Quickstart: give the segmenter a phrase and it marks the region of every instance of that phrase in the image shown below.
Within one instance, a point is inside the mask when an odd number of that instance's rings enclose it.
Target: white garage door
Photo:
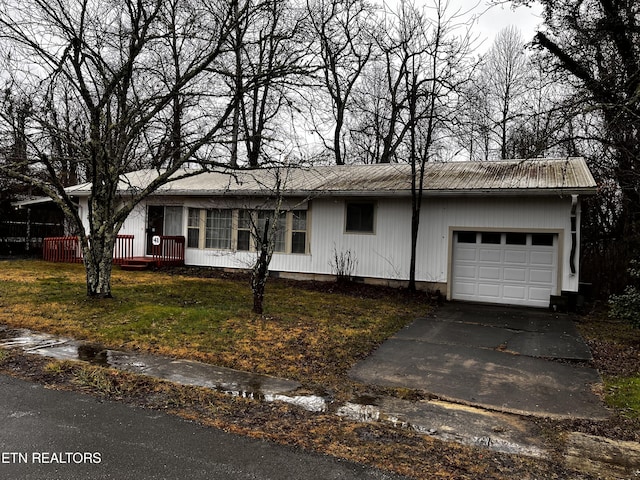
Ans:
[[[471,232],[454,232],[453,246],[452,299],[494,303],[549,307],[550,295],[557,295],[558,238],[556,234],[549,233],[495,232]]]

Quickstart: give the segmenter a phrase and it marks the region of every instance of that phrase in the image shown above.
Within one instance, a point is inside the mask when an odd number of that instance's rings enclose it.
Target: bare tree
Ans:
[[[464,24],[458,22],[458,15],[448,11],[448,2],[439,0],[434,0],[432,5],[421,10],[410,4],[402,4],[402,25],[413,33],[404,37],[411,40],[403,43],[404,55],[408,59],[404,77],[407,100],[407,112],[405,119],[407,131],[407,161],[411,164],[412,199],[411,240],[409,278],[409,290],[415,290],[417,249],[426,165],[438,157],[438,148],[441,138],[451,127],[455,114],[452,108],[454,94],[458,95],[467,81],[468,57],[470,45],[470,38]]]
[[[354,120],[349,132],[350,141],[352,148],[360,162],[370,164],[379,163],[382,155],[383,147],[382,140],[388,128],[387,121],[389,110],[388,89],[386,79],[386,65],[379,58],[370,63],[363,75],[361,81],[354,90],[354,97],[352,113]]]
[[[398,160],[398,154],[403,145],[409,124],[403,120],[407,109],[406,77],[414,53],[409,45],[413,46],[419,33],[419,26],[407,12],[413,8],[409,0],[400,0],[396,11],[385,11],[375,36],[376,56],[370,61],[357,95],[357,121],[352,130],[355,144],[365,147],[368,151],[360,154],[361,157],[370,158],[370,163],[390,163]]]
[[[467,85],[461,89],[456,101],[458,114],[455,120],[455,127],[454,143],[462,150],[467,152],[465,156],[471,161],[488,161],[491,151],[493,126],[491,120],[491,110],[488,87],[480,75],[472,75]]]
[[[23,94],[16,95],[10,85],[5,88],[4,93],[0,99],[0,118],[3,123],[7,133],[3,147],[3,152],[4,162],[8,164],[18,163],[24,165],[26,164],[27,153],[27,123],[32,113],[33,108],[32,103],[28,96]],[[28,174],[28,169],[24,166],[21,173]]]
[[[231,163],[236,166],[245,164],[254,169],[264,162],[263,157],[286,136],[280,126],[283,121],[282,112],[293,108],[292,93],[301,87],[301,79],[309,72],[309,40],[304,37],[306,17],[305,11],[292,1],[272,0],[241,0],[245,8],[253,12],[239,19],[229,39],[230,47],[233,51],[234,71],[230,86],[233,92],[238,92],[239,102],[233,112],[231,131]],[[239,17],[237,5],[233,14]],[[245,158],[241,162],[240,154]]]
[[[298,166],[282,165],[275,167],[273,166],[254,171],[244,173],[258,184],[258,188],[264,193],[259,198],[253,199],[238,213],[238,230],[248,234],[238,239],[238,250],[255,251],[255,257],[250,264],[251,274],[250,282],[253,298],[253,312],[259,314],[263,314],[265,291],[269,275],[269,269],[274,253],[285,248],[286,220],[287,210],[296,207],[285,202],[284,192],[291,173]]]
[[[546,57],[539,55],[533,55],[528,58],[527,67],[529,72],[528,79],[528,88],[523,94],[519,103],[520,115],[513,122],[507,137],[507,150],[512,158],[531,158],[541,156],[581,156],[580,151],[577,147],[577,134],[574,121],[579,107],[574,101],[575,90],[569,85],[555,72],[548,68]]]
[[[576,88],[575,104],[580,106],[572,126],[582,138],[587,133],[596,133],[591,137],[589,149],[599,154],[588,159],[597,179],[603,186],[600,192],[610,192],[600,205],[594,205],[593,211],[606,211],[605,215],[598,214],[593,217],[603,221],[596,235],[606,239],[599,250],[605,253],[600,269],[596,268],[594,277],[602,277],[604,270],[617,280],[609,284],[613,290],[621,288],[630,259],[638,256],[640,249],[640,179],[639,172],[640,144],[640,51],[638,37],[640,22],[640,6],[635,1],[615,2],[607,0],[542,0],[544,25],[533,40],[533,44],[547,54],[551,61],[551,68],[566,73],[565,82]],[[578,123],[586,118],[588,124],[597,114],[601,129],[595,130],[584,127]],[[523,0],[513,0],[517,4],[529,3]],[[615,251],[615,255],[606,255],[606,250]],[[593,252],[592,257],[598,256],[598,252]]]
[[[487,56],[483,69],[485,78],[489,83],[489,95],[493,104],[494,114],[493,121],[495,125],[497,141],[501,159],[509,158],[508,145],[508,139],[510,132],[510,128],[521,113],[522,97],[528,87],[529,72],[527,66],[527,57],[524,51],[524,41],[517,27],[510,26],[499,31],[492,47]]]
[[[253,312],[257,314],[263,314],[265,289],[269,273],[269,268],[276,246],[276,238],[278,233],[282,228],[279,221],[282,214],[282,196],[283,180],[282,176],[283,170],[279,169],[272,170],[274,177],[274,182],[272,186],[273,198],[273,203],[272,208],[264,212],[262,216],[257,216],[254,221],[251,230],[257,252],[256,259],[251,272],[251,285],[253,296]]]
[[[4,62],[15,83],[26,92],[29,84],[37,94],[32,98],[34,113],[28,128],[30,153],[26,160],[0,166],[4,173],[39,187],[59,205],[73,222],[80,238],[87,275],[88,296],[110,297],[112,258],[116,235],[128,215],[139,202],[160,186],[178,175],[193,174],[202,169],[226,166],[228,162],[216,156],[228,118],[238,102],[240,92],[232,92],[225,86],[234,69],[227,64],[228,40],[238,20],[252,14],[249,5],[237,8],[238,0],[202,2],[198,0],[140,2],[136,0],[117,0],[107,3],[96,0],[72,0],[65,2],[32,1],[27,4],[9,0],[0,1],[0,32]],[[91,185],[89,204],[89,224],[86,228],[73,200],[58,177],[57,166],[44,140],[47,136],[72,151]],[[74,105],[78,129],[51,120],[51,108],[65,102]],[[151,164],[147,182],[138,188],[131,184],[123,195],[123,174]],[[23,173],[24,165],[44,176]],[[260,78],[246,79],[247,89]],[[203,167],[184,170],[186,164]]]
[[[329,136],[325,135],[320,128],[315,128],[326,148],[333,153],[337,165],[344,164],[348,157],[344,129],[353,90],[374,50],[373,38],[374,20],[374,12],[372,6],[363,0],[307,0],[307,7],[310,13],[310,20],[318,45],[321,62],[322,84],[330,98],[333,127]],[[313,104],[312,110],[317,110],[318,106]]]

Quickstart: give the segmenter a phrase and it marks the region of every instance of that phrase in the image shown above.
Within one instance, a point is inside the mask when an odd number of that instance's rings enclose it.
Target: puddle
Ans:
[[[285,402],[312,412],[323,413],[331,412],[345,419],[367,423],[383,422],[440,439],[489,449],[500,452],[539,457],[547,455],[544,449],[539,443],[540,434],[529,431],[529,424],[512,416],[487,412],[480,409],[430,401],[413,402],[389,397],[362,396],[340,405],[334,405],[326,396],[314,394],[301,394],[297,392],[302,387],[298,382],[269,376],[249,373],[193,361],[111,350],[94,343],[88,343],[22,329],[10,329],[0,326],[0,348],[19,348],[26,352],[60,360],[78,360],[187,385],[206,387],[234,396],[269,402]]]
[[[329,403],[324,397],[317,395],[298,395],[294,392],[301,387],[298,382],[263,375],[248,373],[188,360],[174,359],[141,354],[135,354],[106,349],[102,345],[77,341],[29,331],[24,329],[5,329],[0,329],[0,348],[19,348],[26,352],[60,360],[81,360],[92,364],[110,367],[133,373],[146,375],[185,385],[206,387],[234,396],[272,402],[277,401],[289,403],[313,412],[327,412]]]

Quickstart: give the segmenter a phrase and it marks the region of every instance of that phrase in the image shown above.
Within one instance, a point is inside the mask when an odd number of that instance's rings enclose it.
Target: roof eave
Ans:
[[[487,196],[539,196],[594,195],[597,191],[596,187],[568,187],[564,188],[535,188],[457,189],[424,189],[423,195],[432,197],[447,196],[474,196],[478,197]],[[313,198],[326,197],[411,197],[411,190],[322,190],[318,191],[310,190],[288,190],[281,193],[286,197],[308,197]],[[196,196],[200,197],[211,196],[224,196],[259,197],[272,196],[276,193],[268,190],[200,190],[170,189],[170,190],[157,190],[152,196]]]
[[[454,189],[432,190],[424,190],[424,196],[463,196],[465,197],[470,196],[478,197],[487,196],[555,196],[578,195],[593,195],[597,193],[597,187],[568,187],[564,188],[523,188],[469,189]]]

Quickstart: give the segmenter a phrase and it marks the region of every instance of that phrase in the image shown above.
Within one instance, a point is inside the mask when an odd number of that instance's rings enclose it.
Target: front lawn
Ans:
[[[0,261],[0,323],[95,341],[113,349],[139,350],[201,360],[223,366],[295,379],[307,384],[335,384],[357,360],[371,352],[378,344],[418,316],[427,314],[426,296],[389,289],[355,287],[344,293],[334,286],[299,283],[273,279],[267,285],[264,316],[251,313],[252,299],[248,281],[237,276],[206,278],[188,275],[173,275],[166,272],[125,272],[115,268],[113,274],[113,299],[98,300],[85,297],[84,269],[81,265],[47,263],[39,261]]]

